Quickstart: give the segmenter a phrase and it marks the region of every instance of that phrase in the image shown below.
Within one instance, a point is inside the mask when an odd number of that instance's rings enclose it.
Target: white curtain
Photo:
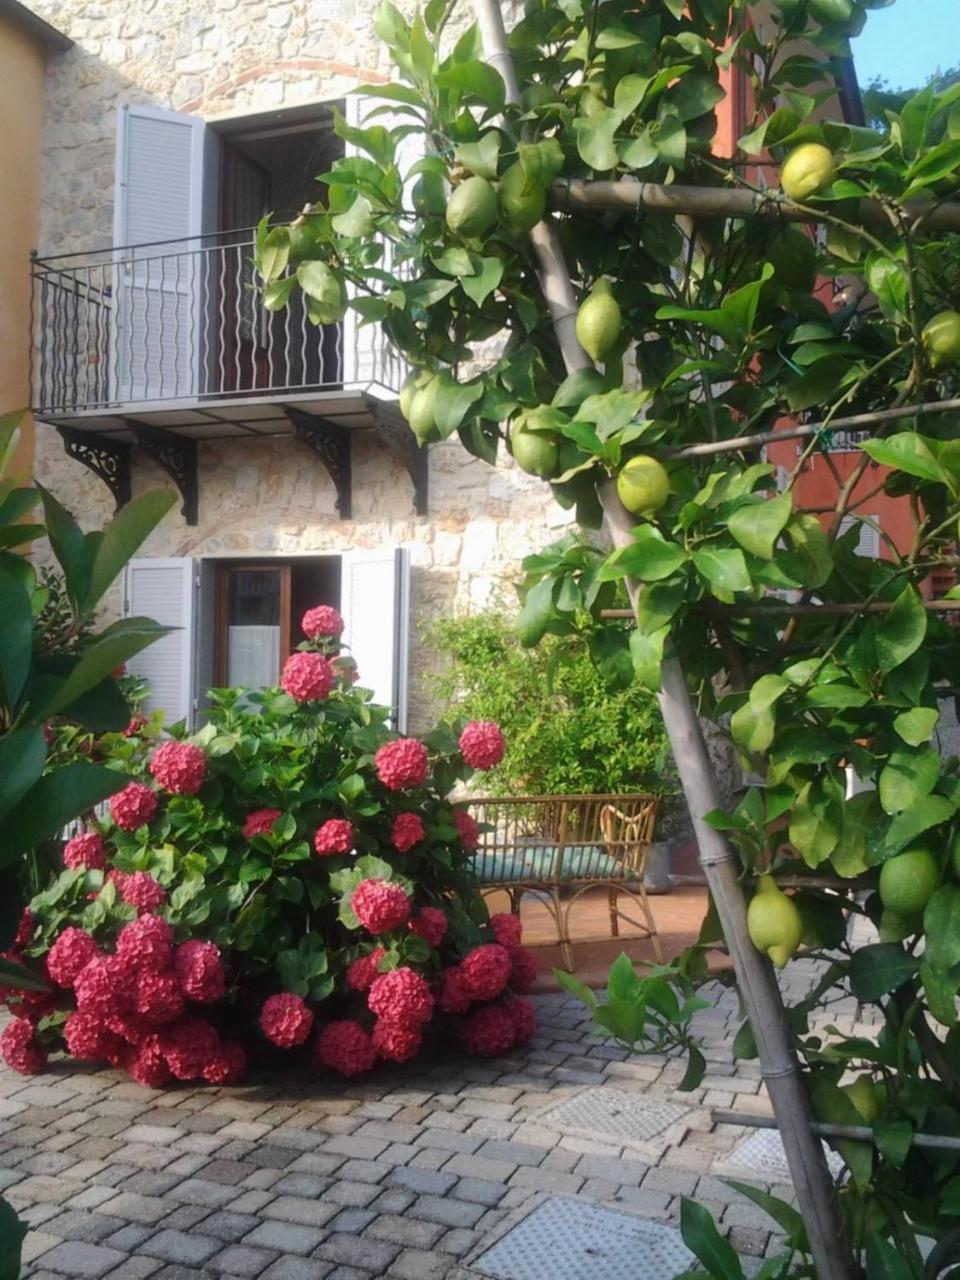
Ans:
[[[227,682],[229,686],[257,689],[275,685],[279,680],[280,626],[254,625],[233,625],[228,628],[228,659]]]

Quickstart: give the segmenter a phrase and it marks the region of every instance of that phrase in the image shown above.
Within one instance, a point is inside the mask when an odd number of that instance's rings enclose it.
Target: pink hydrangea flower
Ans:
[[[328,1068],[348,1077],[364,1073],[373,1067],[377,1054],[371,1037],[356,1020],[345,1019],[328,1023],[317,1035],[314,1046],[314,1059],[318,1066]]]
[[[132,782],[122,790],[111,797],[109,804],[111,815],[117,826],[124,830],[135,831],[152,820],[156,812],[158,801],[157,793],[143,783]]]
[[[410,922],[410,930],[424,939],[433,948],[439,947],[447,931],[447,919],[445,913],[439,908],[427,906],[420,909]]]
[[[203,1018],[187,1016],[163,1030],[160,1036],[160,1047],[171,1072],[176,1079],[184,1081],[202,1077],[206,1066],[219,1056],[221,1049],[220,1038],[215,1028]]]
[[[26,907],[22,911],[12,948],[14,952],[20,951],[28,945],[32,939],[36,923],[30,908]]]
[[[509,979],[509,987],[516,992],[526,992],[532,987],[538,976],[538,962],[533,952],[523,947],[513,947],[509,949],[511,961],[511,967]]]
[[[418,1027],[405,1026],[378,1019],[374,1026],[372,1034],[372,1044],[377,1053],[388,1060],[400,1063],[413,1059],[419,1051],[422,1041],[421,1033]]]
[[[426,782],[428,771],[428,754],[424,744],[415,739],[405,738],[389,742],[380,747],[373,758],[379,779],[389,790],[398,791],[421,786]]]
[[[219,948],[213,943],[196,939],[191,939],[179,945],[174,954],[174,971],[182,992],[187,999],[201,1003],[212,1003],[222,998],[225,990],[225,977]]]
[[[265,808],[250,813],[246,817],[243,828],[243,837],[248,840],[259,835],[270,834],[274,824],[282,814],[281,809]]]
[[[443,985],[439,1000],[440,1008],[444,1013],[457,1014],[466,1012],[472,1003],[471,998],[464,989],[459,968],[455,966],[446,970],[443,979]]]
[[[312,652],[296,652],[285,661],[281,676],[281,685],[284,691],[299,702],[322,700],[328,697],[334,681],[334,670],[329,660],[320,654]]]
[[[467,1052],[473,1055],[483,1057],[493,1057],[508,1051],[515,1044],[516,1032],[514,1022],[507,1010],[497,1005],[484,1005],[466,1016],[461,1027],[462,1041]]]
[[[313,1026],[314,1016],[301,997],[290,993],[281,993],[269,997],[262,1007],[259,1020],[261,1028],[267,1038],[278,1047],[289,1049],[303,1044],[308,1037]]]
[[[509,913],[496,913],[490,917],[490,925],[499,944],[508,948],[520,946],[522,935],[522,924],[519,916]]]
[[[404,966],[376,977],[369,991],[367,1007],[381,1019],[400,1026],[418,1027],[429,1020],[433,1011],[433,998],[426,982],[422,976],[409,967]]]
[[[353,892],[350,899],[350,905],[361,926],[374,936],[402,928],[409,920],[411,908],[410,898],[402,886],[375,878],[362,881]]]
[[[51,979],[60,987],[71,988],[79,975],[89,962],[99,955],[99,951],[96,943],[91,935],[81,928],[69,926],[56,938],[47,956],[47,971]]]
[[[460,976],[464,991],[474,1000],[492,1000],[504,990],[510,977],[512,963],[509,951],[496,942],[475,947],[460,963]]]
[[[536,1011],[532,1001],[523,997],[515,997],[504,1007],[513,1024],[515,1035],[515,1044],[524,1044],[529,1042],[534,1036],[536,1029]]]
[[[154,1033],[149,1024],[137,1014],[129,1010],[124,1009],[107,1016],[104,1024],[111,1032],[130,1045],[139,1045]]]
[[[83,1060],[118,1062],[121,1056],[124,1045],[120,1038],[111,1032],[105,1022],[90,1012],[76,1011],[69,1016],[63,1026],[63,1034],[69,1051],[73,1057]]]
[[[171,971],[158,971],[145,967],[137,972],[133,994],[133,1010],[147,1023],[154,1026],[174,1022],[183,1015],[185,1007],[184,998],[175,974]]]
[[[207,760],[206,754],[197,746],[188,742],[166,741],[152,753],[148,767],[151,774],[165,790],[174,794],[194,795],[198,792],[204,780]]]
[[[334,818],[326,821],[316,831],[314,839],[314,847],[317,854],[321,856],[328,856],[347,853],[353,848],[354,838],[354,829],[349,820]]]
[[[150,913],[144,913],[121,929],[117,939],[116,956],[133,971],[147,966],[157,971],[169,968],[173,958],[173,930],[168,922]]]
[[[159,1089],[168,1084],[171,1078],[171,1073],[165,1056],[162,1050],[160,1038],[156,1033],[148,1035],[138,1046],[129,1048],[124,1060],[127,1071],[135,1081],[145,1087]]]
[[[124,969],[122,962],[116,956],[98,956],[89,961],[74,981],[74,991],[78,1009],[89,1012],[102,1020],[121,1010],[130,993],[130,973]]]
[[[460,750],[464,760],[471,768],[486,771],[496,766],[503,758],[505,747],[505,741],[499,726],[489,721],[472,721],[466,725],[459,739]]]
[[[398,852],[405,852],[424,839],[426,832],[421,818],[415,813],[406,812],[397,815],[393,822],[391,832],[391,841]]]
[[[65,866],[71,869],[102,870],[106,863],[106,851],[103,839],[96,831],[86,831],[71,838],[65,845],[63,851],[63,861]]]
[[[301,627],[304,634],[311,640],[316,640],[322,637],[338,638],[342,634],[345,625],[343,618],[337,609],[328,605],[318,605],[306,611],[301,619]]]
[[[7,1024],[0,1036],[0,1054],[7,1066],[21,1074],[30,1075],[42,1072],[47,1064],[47,1055],[35,1040],[33,1023],[25,1018],[15,1018]]]
[[[153,912],[166,901],[166,892],[153,876],[144,871],[138,871],[125,876],[118,884],[120,895],[125,902],[136,907],[140,913]]]
[[[348,988],[360,992],[368,990],[379,973],[379,961],[385,953],[383,948],[377,947],[370,953],[354,960],[347,968],[345,978]]]
[[[475,851],[479,844],[479,827],[472,815],[462,808],[453,808],[453,820],[463,847],[468,851]]]
[[[219,1052],[204,1063],[202,1075],[205,1081],[215,1085],[236,1084],[242,1079],[246,1066],[246,1054],[241,1044],[231,1041],[222,1041]]]

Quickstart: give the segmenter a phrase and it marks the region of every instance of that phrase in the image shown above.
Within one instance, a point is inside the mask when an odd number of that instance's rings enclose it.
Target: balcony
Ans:
[[[270,313],[262,306],[253,269],[253,229],[32,260],[34,414],[58,429],[71,456],[94,470],[108,485],[119,506],[129,499],[131,460],[140,449],[160,461],[180,488],[188,523],[198,522],[197,441],[293,435],[311,447],[335,483],[339,515],[350,516],[350,439],[356,430],[375,431],[399,457],[413,481],[417,512],[426,510],[426,460],[396,406],[405,369],[378,326],[360,326],[351,311],[340,324],[318,327],[310,324],[298,297],[284,312]]]

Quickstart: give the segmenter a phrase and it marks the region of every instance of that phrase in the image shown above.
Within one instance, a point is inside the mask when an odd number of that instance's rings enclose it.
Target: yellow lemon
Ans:
[[[948,310],[938,314],[926,324],[922,332],[922,339],[929,361],[933,367],[941,367],[953,364],[960,360],[960,312]]]
[[[778,968],[783,968],[799,946],[803,930],[803,922],[799,911],[793,900],[781,891],[770,874],[760,876],[756,893],[749,904],[747,918],[749,936],[754,946],[769,957]]]
[[[531,191],[525,191],[527,179],[521,165],[517,162],[509,167],[502,176],[499,185],[499,200],[503,220],[508,230],[515,235],[526,234],[543,218],[546,206],[546,192],[541,188],[536,188]]]
[[[434,407],[440,387],[439,378],[435,375],[430,377],[429,381],[418,389],[412,398],[408,420],[412,431],[421,445],[440,439],[434,416]]]
[[[616,344],[621,332],[621,310],[613,295],[608,281],[601,279],[596,282],[588,296],[578,309],[575,324],[576,336],[582,347],[594,361],[603,360]]]
[[[495,190],[487,179],[473,175],[457,186],[447,203],[446,220],[448,228],[455,234],[467,239],[475,239],[484,235],[497,220],[497,199]]]
[[[624,507],[634,515],[648,515],[662,508],[669,496],[670,484],[668,473],[657,459],[644,455],[639,455],[630,459],[621,469],[616,480],[617,493]]]
[[[546,479],[550,478],[557,473],[559,453],[559,438],[554,432],[531,429],[536,420],[536,411],[518,418],[511,430],[510,440],[512,453],[518,465],[524,472]]]
[[[785,161],[781,174],[781,186],[785,194],[792,200],[802,201],[830,185],[834,181],[835,168],[832,154],[827,147],[817,143],[808,143],[795,148]]]

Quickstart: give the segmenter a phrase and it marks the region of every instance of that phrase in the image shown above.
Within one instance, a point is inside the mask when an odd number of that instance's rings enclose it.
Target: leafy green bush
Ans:
[[[501,725],[508,744],[503,762],[486,776],[485,785],[491,794],[562,794],[646,791],[668,795],[676,792],[665,733],[655,698],[636,682],[612,692],[592,660],[585,638],[548,636],[534,649],[521,646],[511,619],[498,612],[438,621],[429,631],[429,642],[446,660],[444,669],[431,680],[431,692],[446,706],[471,719],[492,720]]]

